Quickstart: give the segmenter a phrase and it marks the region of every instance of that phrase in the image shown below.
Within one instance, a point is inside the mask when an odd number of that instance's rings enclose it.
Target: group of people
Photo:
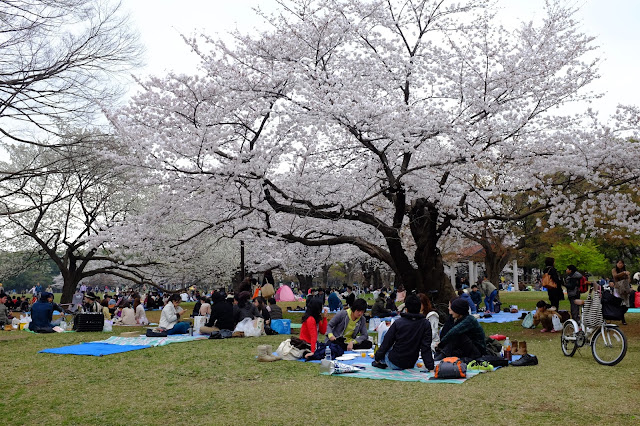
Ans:
[[[412,368],[421,355],[426,369],[430,370],[434,369],[434,361],[450,356],[455,356],[467,359],[476,359],[487,353],[483,328],[471,314],[468,303],[464,298],[458,297],[449,302],[449,315],[442,329],[438,328],[439,318],[426,294],[409,294],[404,299],[404,305],[399,311],[399,317],[394,320],[385,334],[375,355],[373,366],[379,368],[403,369]],[[373,344],[369,338],[364,314],[367,309],[367,302],[361,298],[356,299],[353,304],[340,311],[329,321],[320,298],[309,298],[307,303],[299,338],[308,344],[308,352],[304,355],[306,359],[319,357],[316,351],[319,334],[325,335],[324,346],[338,345],[343,351],[371,348]]]
[[[559,310],[559,302],[565,299],[564,294],[563,285],[566,290],[567,296],[570,306],[571,318],[577,321],[579,320],[579,306],[573,302],[581,297],[581,283],[586,280],[573,264],[568,265],[562,278],[555,267],[555,260],[552,256],[545,259],[545,267],[542,274],[548,274],[554,285],[547,287],[547,292],[550,303],[549,309]],[[608,287],[615,297],[620,299],[620,304],[625,307],[629,307],[631,304],[630,300],[631,286],[631,274],[627,270],[623,260],[619,258],[616,262],[611,272],[611,277],[607,285],[606,281],[599,283],[601,289]],[[537,312],[541,313],[547,310],[547,308],[543,309],[541,302]],[[623,314],[622,319],[622,324],[627,325]],[[547,327],[543,325],[543,331],[547,331]]]

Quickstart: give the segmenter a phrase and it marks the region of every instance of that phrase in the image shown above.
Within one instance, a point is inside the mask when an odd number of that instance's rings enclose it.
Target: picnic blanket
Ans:
[[[466,378],[456,379],[434,379],[434,372],[424,372],[416,368],[403,370],[398,370],[382,369],[371,367],[371,365],[359,364],[355,363],[356,366],[364,366],[365,370],[354,373],[342,374],[335,374],[330,376],[335,377],[343,377],[378,380],[390,380],[408,382],[441,383],[460,384],[484,371],[467,371]],[[321,375],[331,375],[327,372],[322,372]]]
[[[489,323],[504,323],[508,322],[521,321],[522,313],[526,313],[530,312],[526,310],[521,310],[516,313],[504,312],[496,313],[492,313],[492,318],[477,318],[478,322]]]
[[[640,313],[640,308],[629,308],[627,311],[627,313]]]
[[[43,349],[38,353],[67,354],[78,355],[101,356],[137,350],[152,347],[147,345],[119,345],[107,344],[99,342],[86,342],[81,344],[66,346],[55,348]]]
[[[139,337],[130,337],[112,336],[105,340],[94,342],[92,343],[102,343],[107,344],[128,346],[131,345],[143,345],[151,347],[164,346],[173,343],[187,342],[197,340],[208,339],[208,336],[204,335],[195,336],[183,335],[172,335],[164,337],[147,337],[143,335]]]
[[[80,355],[101,356],[137,350],[159,346],[165,346],[172,343],[187,342],[197,340],[207,339],[207,336],[172,335],[165,337],[148,337],[144,336],[136,337],[126,337],[112,336],[104,341],[87,342],[80,344],[54,348],[43,349],[39,353],[67,354]]]

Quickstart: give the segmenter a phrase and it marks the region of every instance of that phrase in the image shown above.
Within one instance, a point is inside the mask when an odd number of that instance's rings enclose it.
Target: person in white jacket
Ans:
[[[159,325],[159,329],[167,332],[167,335],[180,334],[187,334],[190,324],[187,322],[179,322],[181,313],[185,311],[179,307],[182,300],[179,294],[172,294],[162,311]]]
[[[432,340],[431,347],[433,352],[440,341],[439,329],[439,315],[433,308],[429,298],[426,294],[420,293],[418,295],[422,304],[420,313],[426,316],[427,320],[430,322],[432,331]]]
[[[141,297],[137,297],[134,299],[134,303],[135,319],[137,324],[141,325],[145,325],[149,324],[149,320],[147,319],[145,310],[140,298]]]

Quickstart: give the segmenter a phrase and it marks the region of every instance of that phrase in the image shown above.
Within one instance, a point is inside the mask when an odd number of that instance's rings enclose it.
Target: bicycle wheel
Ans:
[[[566,321],[564,325],[562,330],[561,341],[561,345],[562,351],[565,356],[573,356],[578,348],[577,341],[577,334],[574,325],[571,321]]]
[[[591,342],[592,353],[596,361],[603,365],[613,366],[620,362],[626,354],[627,348],[627,340],[625,335],[617,328],[604,328],[604,334],[600,328],[594,335]]]

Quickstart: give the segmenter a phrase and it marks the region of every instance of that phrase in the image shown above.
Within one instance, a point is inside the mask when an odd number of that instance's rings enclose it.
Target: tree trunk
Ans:
[[[414,268],[411,264],[400,267],[396,271],[396,287],[401,283],[405,288],[408,292],[414,291],[427,294],[434,301],[440,303],[447,303],[455,294],[449,278],[445,273],[442,256],[437,245],[444,229],[448,228],[448,222],[438,223],[439,212],[437,207],[424,199],[414,201],[409,214],[409,220],[411,232],[416,244],[416,248],[414,260],[418,267]]]
[[[306,293],[309,289],[313,287],[313,276],[311,275],[296,274],[299,283],[300,289],[302,292]]]
[[[71,303],[73,299],[73,295],[75,294],[77,286],[79,282],[79,278],[73,274],[63,274],[63,283],[62,294],[61,298],[60,303],[64,304],[65,303]]]
[[[328,283],[329,271],[332,265],[326,264],[325,263],[322,267],[322,275],[321,280],[322,278],[322,284],[323,288],[327,289],[328,287]]]
[[[500,273],[504,268],[508,262],[511,254],[509,250],[503,247],[493,245],[486,240],[482,245],[485,251],[485,266],[488,279],[497,287],[499,287],[500,279]]]

